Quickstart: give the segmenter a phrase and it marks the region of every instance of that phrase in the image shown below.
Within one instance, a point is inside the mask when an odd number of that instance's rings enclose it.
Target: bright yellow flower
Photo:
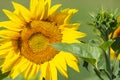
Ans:
[[[113,38],[119,37],[117,36],[120,36],[120,26],[114,31]],[[114,51],[113,49],[110,50],[111,56],[111,58],[115,58],[116,56],[120,61],[120,54],[117,56]]]
[[[64,76],[68,79],[67,69],[67,65],[79,72],[78,63],[78,62],[77,58],[70,53],[65,52],[61,51],[60,52],[55,49],[48,44],[52,44],[60,42],[73,43],[78,43],[80,42],[76,39],[85,36],[85,34],[80,32],[76,31],[79,25],[78,23],[70,24],[69,21],[73,14],[77,12],[77,10],[75,9],[70,9],[68,8],[60,11],[56,11],[61,5],[62,4],[58,4],[51,7],[51,0],[31,0],[30,3],[30,8],[29,10],[27,9],[23,6],[17,3],[13,2],[12,3],[14,7],[15,10],[12,12],[7,10],[3,10],[10,20],[8,21],[0,22],[0,26],[5,28],[7,29],[1,30],[0,31],[0,36],[2,40],[0,43],[0,58],[4,58],[4,62],[2,65],[2,71],[3,73],[8,71],[12,71],[11,72],[9,76],[13,78],[17,76],[21,73],[25,76],[23,77],[29,78],[35,75],[40,71],[41,72],[40,79],[41,80],[45,77],[45,80],[57,80],[57,70]]]

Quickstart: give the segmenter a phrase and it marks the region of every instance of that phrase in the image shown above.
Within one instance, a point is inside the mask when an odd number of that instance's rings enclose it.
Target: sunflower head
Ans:
[[[4,62],[2,65],[2,72],[11,71],[10,76],[10,77],[14,78],[21,73],[25,76],[23,77],[29,78],[33,76],[39,72],[40,70],[41,74],[40,79],[46,78],[44,79],[46,80],[57,80],[57,70],[64,76],[68,79],[67,69],[67,65],[79,72],[78,65],[77,67],[78,62],[77,58],[73,55],[70,53],[65,52],[61,51],[58,51],[50,45],[56,43],[60,42],[71,43],[80,43],[77,39],[85,36],[85,34],[80,32],[76,31],[79,25],[78,23],[70,24],[69,21],[74,13],[75,13],[79,10],[73,9],[69,9],[69,8],[59,11],[56,10],[61,6],[61,4],[57,4],[51,7],[51,0],[31,0],[30,3],[30,8],[29,10],[20,4],[16,3],[17,2],[12,2],[13,5],[15,10],[13,12],[3,9],[4,13],[8,16],[9,20],[8,21],[0,22],[0,26],[5,28],[6,29],[0,31],[0,37],[2,38],[0,49],[0,58],[4,58]]]
[[[119,44],[118,46],[119,42],[120,38],[119,40],[120,36],[120,25],[114,32],[112,38],[116,40],[115,41],[112,45],[112,47],[110,51],[111,55],[111,59],[112,57],[113,59],[117,57],[119,59],[120,59],[119,50]]]
[[[114,40],[115,38],[115,42],[112,44],[112,48],[110,50],[111,58],[113,59],[117,57],[119,59],[120,59],[119,50],[119,45],[117,45],[119,42],[120,32],[120,28],[119,24],[120,22],[120,18],[119,20],[120,17],[117,17],[117,19],[116,19],[118,27],[116,25],[116,28],[113,33],[111,33],[109,37],[113,38]]]

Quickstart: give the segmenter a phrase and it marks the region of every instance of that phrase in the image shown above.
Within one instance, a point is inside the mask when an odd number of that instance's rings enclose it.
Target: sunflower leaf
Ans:
[[[96,59],[88,58],[81,57],[84,61],[89,63],[93,65],[93,67],[96,62]],[[84,67],[88,68],[87,67],[89,66],[84,64]]]
[[[20,74],[13,80],[25,80],[25,79],[22,74]]]
[[[60,51],[64,51],[69,52],[74,54],[80,58],[81,58],[85,61],[95,66],[97,66],[99,63],[99,67],[103,66],[104,65],[105,66],[103,62],[101,64],[100,62],[101,58],[103,58],[105,57],[100,57],[105,55],[103,53],[105,52],[99,47],[94,46],[94,47],[87,44],[81,44],[83,43],[79,44],[75,43],[71,44],[63,43],[59,43],[57,44],[53,44],[52,46],[56,48],[56,49]],[[105,59],[101,59],[103,60]]]
[[[101,45],[100,46],[102,49],[106,51],[115,41],[116,40],[111,39],[105,42]]]
[[[11,78],[5,78],[2,80],[14,80]]]
[[[118,60],[117,59],[114,63],[113,68],[112,66],[113,70],[113,74],[117,77],[115,78],[119,78],[120,80],[120,61]]]
[[[40,72],[38,72],[35,77],[35,80],[39,80],[40,74]]]
[[[97,46],[101,45],[101,41],[97,39],[93,39],[89,40],[89,44],[88,42],[89,45],[95,47],[93,46]]]

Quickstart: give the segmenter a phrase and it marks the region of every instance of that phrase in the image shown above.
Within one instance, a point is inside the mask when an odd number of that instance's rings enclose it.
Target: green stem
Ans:
[[[94,70],[97,76],[102,80],[104,80],[101,76],[101,74],[99,70],[94,66]]]
[[[106,67],[107,71],[105,72],[109,79],[112,80],[113,80],[112,77],[113,73],[112,75],[112,68],[110,58],[110,47],[109,47],[105,54],[106,64],[107,64]],[[108,35],[109,34],[106,34],[107,36],[106,35],[104,41],[108,41],[109,40]],[[114,34],[110,35],[113,36],[113,35]]]
[[[105,56],[107,66],[106,64],[107,73],[106,71],[106,73],[109,79],[112,80],[113,80],[112,77],[112,70],[111,66],[110,62],[111,64],[110,59],[110,48],[106,51]]]

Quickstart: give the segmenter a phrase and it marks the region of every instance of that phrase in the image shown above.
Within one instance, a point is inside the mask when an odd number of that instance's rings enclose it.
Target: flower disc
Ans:
[[[25,29],[24,27],[24,29],[21,34],[22,34],[22,39],[21,54],[31,61],[36,62],[34,63],[40,64],[50,60],[50,59],[54,58],[54,56],[59,52],[52,47],[49,45],[51,44],[59,42],[61,42],[61,38],[62,38],[61,32],[58,28],[58,27],[53,24],[48,23],[46,22],[38,21],[34,21],[30,23],[28,27],[27,25]]]

